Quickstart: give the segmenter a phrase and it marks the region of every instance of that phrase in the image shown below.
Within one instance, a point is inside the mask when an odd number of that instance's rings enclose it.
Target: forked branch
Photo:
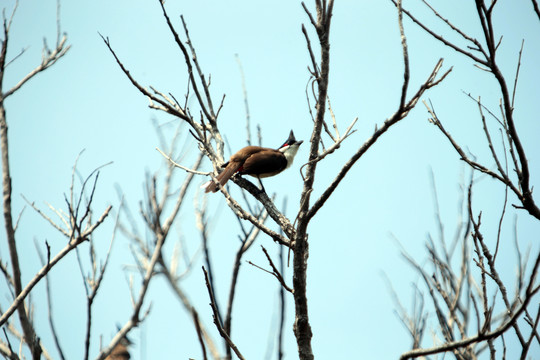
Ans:
[[[523,48],[523,42],[519,55],[513,90],[511,91],[506,79],[497,62],[497,54],[502,38],[497,38],[494,31],[493,14],[498,1],[491,1],[487,6],[484,0],[475,0],[475,7],[485,45],[483,46],[479,40],[456,27],[451,22],[436,11],[427,1],[423,0],[433,14],[454,32],[458,34],[468,45],[467,49],[449,40],[438,34],[408,11],[402,10],[411,20],[438,41],[472,60],[475,66],[492,74],[498,85],[501,97],[501,110],[503,117],[504,129],[508,139],[510,155],[514,161],[514,171],[517,176],[517,181],[513,180],[502,170],[498,174],[479,164],[467,160],[458,149],[455,142],[451,140],[453,146],[467,163],[472,167],[488,174],[511,188],[521,203],[520,207],[526,210],[534,217],[540,220],[540,209],[533,198],[530,178],[529,161],[517,130],[514,114],[514,106],[516,89]],[[439,126],[440,122],[434,122],[450,141],[449,135]],[[538,10],[537,0],[532,0],[534,10]],[[391,0],[398,7],[398,2]],[[495,154],[493,160],[498,161]],[[480,54],[473,53],[469,50],[475,51]]]

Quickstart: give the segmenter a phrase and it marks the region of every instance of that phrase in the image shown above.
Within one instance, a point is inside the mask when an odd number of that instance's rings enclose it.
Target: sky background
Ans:
[[[188,81],[184,60],[166,25],[157,0],[98,1],[61,3],[61,26],[73,48],[55,66],[33,79],[6,101],[13,185],[13,213],[18,214],[25,205],[22,195],[45,210],[47,204],[64,209],[64,195],[69,192],[73,164],[79,153],[78,171],[84,177],[99,166],[112,162],[101,171],[94,204],[95,217],[110,204],[118,212],[118,188],[136,218],[146,173],[165,170],[152,120],[170,137],[180,120],[148,108],[148,101],[126,80],[98,33],[108,37],[116,53],[139,82],[183,99]],[[470,174],[444,136],[429,121],[426,109],[420,102],[407,118],[392,128],[361,158],[309,226],[308,294],[315,356],[321,359],[373,358],[394,359],[410,348],[411,341],[396,315],[386,279],[390,280],[404,305],[409,305],[417,275],[402,259],[397,241],[421,264],[425,264],[427,234],[437,235],[431,172],[435,181],[446,238],[451,238],[459,216],[460,182]],[[214,105],[227,95],[219,120],[220,129],[233,152],[246,145],[245,116],[240,60],[247,88],[252,131],[260,124],[264,146],[278,147],[292,130],[304,142],[291,169],[265,181],[266,191],[277,194],[277,207],[287,198],[287,215],[296,214],[302,185],[298,169],[306,162],[312,126],[305,94],[310,62],[300,24],[308,27],[315,47],[317,41],[299,1],[211,1],[193,2],[168,0],[165,7],[181,36],[180,13],[184,15],[204,73],[211,74]],[[312,200],[322,193],[346,161],[397,108],[403,75],[403,64],[396,10],[390,1],[336,1],[332,23],[329,97],[341,132],[358,116],[357,130],[338,151],[319,164]],[[443,124],[459,143],[490,168],[494,166],[482,130],[477,105],[464,94],[482,97],[485,106],[498,113],[499,92],[494,79],[405,20],[411,68],[410,94],[415,92],[431,72],[439,58],[444,58],[443,72],[453,66],[450,76],[439,86],[427,92],[423,99],[431,100]],[[529,1],[500,1],[494,16],[497,34],[503,35],[498,63],[512,84],[522,38],[525,42],[514,112],[520,137],[529,157],[532,186],[540,186],[540,123],[537,116],[540,48],[538,20]],[[153,281],[145,307],[152,305],[149,319],[132,333],[134,360],[170,357],[202,359],[192,322],[162,279]],[[233,317],[233,339],[247,359],[265,359],[277,321],[278,281],[243,262]],[[52,48],[56,38],[56,1],[20,1],[10,33],[9,59],[26,47],[25,54],[9,66],[3,83],[6,91],[39,63],[44,36]],[[128,239],[120,236],[114,242],[110,267],[95,304],[92,356],[114,336],[116,324],[128,321],[131,309],[125,266],[133,263]],[[56,321],[68,358],[81,358],[84,342],[85,298],[75,257],[72,253],[51,274]],[[224,305],[240,229],[220,193],[207,197],[212,224],[210,238],[218,297]],[[40,268],[34,244],[50,243],[53,250],[62,248],[66,240],[27,206],[17,232],[24,283]],[[498,261],[502,278],[512,283],[517,262],[513,245],[513,221],[517,215],[519,244],[537,254],[540,225],[523,212],[508,207]],[[493,244],[504,199],[504,187],[488,178],[480,176],[474,191],[474,211],[482,211],[484,236]],[[199,257],[183,285],[206,325],[219,340],[212,323]],[[448,3],[434,0],[437,10],[473,36],[481,36],[472,1]],[[191,198],[203,198],[194,185],[178,219],[175,237],[182,237],[191,256],[198,252],[200,237],[195,226]],[[42,283],[33,297],[37,326],[48,350],[55,353],[48,329]],[[292,327],[294,303],[289,295],[286,312],[285,343],[286,360],[298,358]],[[263,235],[243,258],[266,267],[260,244],[276,257],[279,247]],[[105,256],[115,220],[112,215],[94,237],[100,256]],[[448,34],[419,1],[406,1],[404,5],[440,32]],[[186,131],[186,166],[191,164],[198,148]],[[493,134],[499,134],[495,120],[488,119]],[[171,256],[175,238],[167,244],[166,253]],[[0,252],[4,260],[8,250],[2,240]],[[1,3],[10,14],[14,1]],[[288,283],[292,284],[290,267],[286,272]],[[177,169],[178,184],[185,175]],[[203,171],[211,170],[210,163],[204,162]],[[140,232],[145,233],[142,221],[138,218]],[[196,186],[208,180],[200,176]],[[530,355],[540,354],[537,346]]]

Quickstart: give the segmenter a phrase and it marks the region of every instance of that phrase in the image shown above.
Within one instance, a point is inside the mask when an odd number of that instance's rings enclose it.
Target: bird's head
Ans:
[[[295,139],[292,129],[288,138],[284,143],[278,150],[284,154],[287,159],[287,168],[291,166],[293,162],[295,156],[299,148],[299,147],[303,142],[303,140],[299,140],[299,141]]]

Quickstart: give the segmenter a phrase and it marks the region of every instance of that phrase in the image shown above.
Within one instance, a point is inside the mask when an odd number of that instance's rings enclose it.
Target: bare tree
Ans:
[[[205,358],[209,356],[214,359],[231,358],[233,350],[239,358],[243,358],[240,351],[228,336],[232,333],[232,316],[238,278],[244,254],[251,248],[260,233],[260,229],[255,226],[246,227],[238,217],[241,233],[239,235],[240,243],[234,260],[225,312],[219,304],[215,291],[216,287],[210,246],[206,202],[200,203],[196,202],[194,207],[196,218],[196,226],[200,234],[200,249],[193,254],[189,253],[181,239],[177,240],[173,254],[169,257],[162,249],[158,255],[157,266],[153,272],[163,276],[183,309],[192,314],[193,326]],[[146,197],[140,210],[145,226],[154,239],[149,241],[141,237],[138,223],[129,210],[125,209],[127,222],[121,225],[121,230],[133,244],[133,253],[137,272],[145,271],[155,250],[153,245],[157,238],[169,239],[175,236],[172,227],[179,215],[180,209],[186,202],[186,195],[194,180],[203,159],[202,153],[199,153],[183,181],[176,190],[174,176],[177,162],[186,161],[186,148],[193,144],[189,142],[179,150],[177,145],[180,136],[185,128],[185,123],[180,123],[168,146],[160,126],[155,126],[161,140],[160,147],[168,150],[162,151],[166,167],[166,174],[161,176],[159,170],[147,178],[146,187]],[[190,299],[189,290],[184,287],[183,281],[192,271],[196,258],[202,253],[207,288],[210,296],[214,316],[213,320],[224,339],[224,350],[220,350],[217,342],[213,339],[204,322],[198,315],[200,310]],[[257,220],[264,224],[269,214],[261,206],[252,209]],[[164,215],[166,209],[172,209],[168,215]]]
[[[39,339],[30,314],[28,296],[39,281],[46,277],[50,327],[59,357],[67,358],[53,316],[54,294],[48,285],[50,269],[72,250],[76,253],[86,296],[84,359],[88,359],[96,343],[91,335],[95,320],[94,303],[110,262],[111,248],[118,231],[130,240],[133,263],[125,267],[130,279],[131,311],[111,340],[99,349],[98,360],[126,356],[126,336],[150,314],[149,296],[153,280],[161,276],[191,320],[192,338],[199,343],[203,359],[246,358],[233,326],[234,310],[239,294],[239,280],[245,255],[264,233],[274,241],[280,252],[276,256],[261,246],[266,265],[250,262],[249,270],[264,271],[275,279],[281,294],[278,358],[282,358],[283,325],[285,297],[290,295],[294,305],[294,333],[299,359],[314,359],[308,293],[309,238],[312,221],[345,179],[355,164],[395,125],[405,119],[430,89],[440,84],[453,69],[444,70],[442,57],[422,74],[424,81],[411,85],[411,63],[403,17],[411,20],[436,39],[474,62],[477,66],[493,75],[501,94],[499,117],[479,98],[470,97],[478,106],[481,121],[495,168],[483,164],[463,149],[443,126],[441,118],[430,101],[424,101],[429,117],[473,172],[467,186],[463,185],[462,207],[465,220],[457,225],[454,238],[447,243],[440,219],[440,241],[429,238],[427,244],[429,269],[404,251],[403,255],[420,277],[420,283],[415,285],[413,309],[410,314],[396,293],[395,298],[401,318],[412,338],[412,349],[401,356],[405,359],[450,352],[458,359],[474,359],[487,349],[493,360],[499,350],[506,357],[505,336],[512,332],[521,346],[521,358],[525,360],[539,340],[540,309],[533,308],[539,287],[537,279],[540,256],[524,256],[515,237],[519,269],[513,295],[496,262],[509,195],[514,194],[518,202],[515,209],[525,209],[530,216],[540,220],[540,211],[534,200],[526,151],[519,137],[513,111],[521,54],[512,87],[496,62],[500,40],[495,37],[492,14],[497,2],[475,1],[484,39],[479,40],[459,29],[426,3],[433,15],[464,41],[465,45],[453,43],[433,31],[395,0],[403,66],[402,78],[396,80],[401,90],[394,102],[394,108],[356,148],[327,184],[317,184],[319,165],[328,160],[355,131],[357,119],[339,120],[331,106],[329,97],[333,0],[315,0],[312,5],[301,4],[307,21],[301,29],[310,63],[306,74],[309,78],[306,94],[312,125],[308,155],[300,167],[303,183],[297,212],[286,217],[285,206],[276,206],[275,198],[240,176],[234,176],[228,186],[218,185],[220,193],[238,222],[239,234],[226,293],[221,292],[210,239],[212,222],[205,195],[196,192],[193,210],[199,239],[197,251],[189,251],[183,239],[175,233],[182,208],[189,206],[194,181],[203,177],[215,180],[226,158],[225,136],[220,129],[220,114],[225,104],[225,95],[214,97],[209,74],[203,71],[184,16],[176,23],[169,15],[164,1],[158,0],[164,21],[185,65],[187,83],[181,96],[139,82],[107,36],[101,36],[114,60],[136,90],[149,99],[149,107],[173,116],[177,122],[176,134],[169,139],[156,127],[161,142],[158,148],[166,169],[147,174],[144,195],[136,217],[121,198],[108,251],[103,255],[97,254],[93,233],[111,213],[110,205],[94,217],[94,200],[100,167],[85,177],[78,175],[75,164],[65,210],[50,206],[51,216],[29,200],[30,205],[68,241],[66,248],[53,257],[49,247],[37,244],[43,267],[26,286],[22,284],[15,237],[17,225],[12,216],[7,127],[4,101],[32,77],[51,66],[68,51],[65,38],[58,35],[55,50],[45,48],[42,63],[8,91],[3,90],[2,82],[7,64],[6,56],[9,29],[13,16],[4,19],[4,38],[0,55],[0,137],[3,169],[4,211],[11,269],[1,261],[3,275],[10,288],[12,300],[0,320],[9,335],[0,341],[0,352],[8,359],[20,359],[9,339],[15,339],[26,345],[33,359],[52,358]],[[504,185],[504,207],[496,225],[498,229],[495,248],[486,238],[484,219],[474,203],[473,190],[478,171]],[[202,272],[212,315],[205,316],[202,308],[194,301],[185,280],[196,268],[199,259],[203,264]],[[496,147],[487,118],[494,118],[500,127],[501,145]],[[425,334],[435,313],[434,345],[426,347]],[[252,143],[247,92],[244,87],[248,144]],[[284,274],[285,257],[292,258],[292,273]],[[185,155],[195,144],[199,151],[194,157]],[[180,140],[181,133],[191,137],[184,144]],[[212,167],[211,171],[201,171],[205,163]],[[213,321],[216,329],[210,330],[208,321]],[[175,245],[171,255],[168,251],[171,242]],[[19,329],[15,323],[14,314],[19,317]],[[88,243],[87,252],[79,245]],[[315,184],[323,190],[315,193]]]
[[[224,187],[220,187],[229,207],[238,218],[246,220],[279,244],[290,249],[293,254],[293,267],[292,288],[268,256],[273,275],[278,279],[280,284],[293,294],[295,306],[295,318],[294,329],[300,359],[314,359],[311,343],[312,333],[310,324],[306,291],[308,258],[309,254],[308,231],[309,223],[330,197],[356,162],[394,125],[407,116],[427,90],[439,84],[451,70],[439,75],[442,65],[442,59],[437,62],[424,81],[413,94],[409,95],[409,82],[410,74],[407,42],[403,26],[401,6],[398,2],[398,20],[401,37],[404,67],[402,89],[396,110],[373,133],[348,160],[319,198],[312,203],[311,197],[318,163],[338,149],[343,141],[352,133],[356,119],[352,121],[344,133],[340,135],[337,118],[332,114],[334,133],[330,131],[327,121],[328,91],[330,72],[330,32],[334,1],[315,1],[315,13],[302,3],[311,28],[302,27],[311,61],[310,72],[312,77],[314,105],[311,110],[313,125],[309,155],[305,165],[304,184],[301,197],[299,212],[290,220],[279,210],[265,192],[261,192],[250,182],[240,177],[234,177],[233,181],[253,197],[252,201],[262,204],[266,213],[282,231],[283,235],[271,229],[260,217],[260,212],[254,212],[249,205],[241,205]],[[202,70],[184,18],[180,17],[185,39],[179,34],[168,15],[163,1],[159,1],[164,17],[175,43],[183,55],[189,80],[188,90],[183,101],[178,101],[176,96],[151,87],[147,88],[138,82],[114,50],[111,41],[104,36],[103,39],[120,68],[138,91],[149,99],[150,107],[175,116],[186,123],[202,154],[212,162],[214,173],[202,173],[176,162],[169,153],[161,152],[174,166],[194,175],[210,175],[213,179],[224,160],[224,142],[218,126],[218,117],[224,104],[224,95],[215,109],[206,73]],[[210,267],[206,271],[208,289],[214,311],[214,321],[227,346],[227,353],[230,358],[231,349],[241,358],[240,352],[234,343],[228,318],[222,323],[215,298]],[[187,101],[192,90],[195,95],[201,116],[194,116]],[[319,46],[319,57],[311,41],[313,30]],[[324,146],[324,137],[329,137],[331,144],[328,148]],[[234,293],[234,274],[229,299]],[[236,258],[241,257],[243,245]],[[243,244],[248,244],[247,236]]]
[[[540,346],[540,339],[537,331],[540,315],[537,294],[540,288],[537,277],[540,265],[540,254],[530,249],[523,255],[518,242],[517,228],[514,235],[518,271],[512,284],[502,280],[506,277],[496,260],[501,242],[508,241],[500,232],[507,220],[509,196],[514,194],[519,204],[512,204],[516,210],[524,209],[534,219],[540,220],[540,212],[533,196],[531,183],[529,161],[518,131],[518,120],[514,114],[516,94],[524,44],[517,55],[517,64],[515,72],[511,77],[503,73],[498,62],[502,38],[497,35],[497,25],[494,20],[494,11],[498,5],[497,1],[476,0],[474,4],[480,28],[480,37],[467,33],[454,25],[454,21],[445,17],[426,1],[422,1],[434,17],[447,28],[448,34],[457,35],[458,40],[451,42],[447,34],[438,33],[409,11],[403,10],[406,16],[437,41],[470,60],[479,70],[491,74],[499,90],[500,102],[495,105],[485,103],[480,96],[475,97],[467,93],[468,98],[476,103],[481,124],[494,167],[482,164],[474,154],[466,153],[464,144],[459,144],[442,124],[442,116],[436,112],[433,102],[424,101],[431,122],[440,130],[460,157],[473,170],[468,186],[462,186],[463,200],[461,205],[466,221],[458,223],[452,241],[445,240],[442,218],[438,218],[440,228],[439,242],[430,238],[426,244],[430,267],[426,269],[404,251],[404,256],[420,276],[422,285],[417,286],[414,292],[416,301],[412,313],[407,312],[395,295],[400,316],[413,339],[413,349],[402,354],[401,359],[415,358],[449,351],[458,359],[476,359],[482,352],[487,350],[491,359],[497,358],[496,353],[500,352],[503,359],[507,357],[525,359],[530,356],[531,346]],[[476,173],[482,173],[501,183],[504,187],[500,194],[504,204],[498,220],[486,224],[481,212],[474,208],[473,194]],[[422,348],[430,312],[436,315],[433,346]],[[507,353],[506,341],[512,335],[517,338],[519,348]],[[483,235],[487,225],[495,229],[496,239],[490,239]],[[494,123],[498,127],[500,141],[493,137],[491,129]],[[516,287],[513,294],[508,290],[512,285]],[[505,305],[499,310],[497,303]],[[419,289],[426,289],[426,295]],[[399,8],[399,2],[393,2]]]
[[[4,221],[9,257],[0,259],[0,268],[4,281],[7,285],[11,299],[6,308],[1,311],[0,322],[5,340],[0,340],[0,353],[4,358],[15,359],[26,358],[26,350],[34,360],[42,358],[53,359],[40,337],[34,321],[32,303],[29,296],[40,281],[45,277],[50,330],[53,336],[54,344],[60,358],[65,359],[66,355],[62,347],[59,333],[55,325],[53,313],[54,295],[49,284],[49,272],[72,251],[76,253],[87,299],[86,322],[86,333],[84,345],[84,358],[88,360],[91,346],[97,347],[91,341],[93,302],[100,288],[108,264],[116,229],[113,230],[109,248],[102,262],[95,248],[93,239],[96,229],[102,225],[111,212],[111,204],[100,211],[100,217],[94,218],[94,196],[96,192],[100,167],[96,169],[86,177],[82,177],[77,170],[78,156],[73,169],[69,191],[65,199],[65,209],[48,204],[49,211],[42,210],[33,202],[25,199],[28,204],[67,241],[65,246],[55,254],[51,253],[51,247],[47,241],[36,241],[36,246],[42,267],[26,284],[22,284],[20,254],[18,250],[16,232],[22,211],[15,222],[12,205],[12,180],[10,172],[10,156],[8,142],[8,124],[6,114],[5,100],[16,93],[21,87],[38,74],[48,69],[66,54],[71,47],[67,43],[67,36],[61,32],[60,17],[60,3],[57,2],[57,35],[55,47],[51,49],[44,40],[41,62],[37,66],[10,88],[6,88],[4,81],[8,66],[25,52],[26,48],[9,60],[8,45],[10,37],[10,29],[16,13],[17,2],[8,18],[4,9],[0,58],[0,143],[2,162],[3,205]],[[138,296],[134,296],[134,309],[131,319],[119,332],[109,345],[100,352],[99,358],[105,358],[125,336],[130,329],[137,324],[144,315],[140,315],[148,284],[154,275],[153,268],[157,259],[157,254],[148,272],[143,278],[143,283]],[[85,243],[89,244],[87,258],[78,249]],[[91,269],[87,274],[84,264],[90,264]],[[18,318],[18,323],[14,320],[16,314]]]
[[[413,358],[450,351],[457,359],[477,359],[487,348],[493,360],[497,351],[502,352],[502,357],[508,356],[515,357],[519,350],[521,359],[526,359],[534,342],[538,342],[538,309],[533,300],[539,289],[536,278],[540,264],[538,255],[529,262],[529,252],[524,256],[520,248],[516,231],[514,240],[518,263],[516,277],[511,283],[503,281],[503,275],[496,264],[497,249],[490,248],[490,244],[497,243],[500,239],[501,233],[499,227],[496,242],[485,238],[481,229],[482,213],[474,214],[472,197],[473,181],[472,175],[468,185],[462,187],[463,194],[459,206],[465,214],[461,214],[453,235],[449,240],[445,233],[442,219],[438,214],[439,232],[437,238],[429,237],[425,244],[428,256],[427,266],[416,260],[404,248],[402,255],[420,276],[419,284],[414,284],[413,297],[414,301],[411,311],[406,310],[399,296],[393,293],[400,317],[412,338],[412,350],[402,354],[401,359]],[[520,349],[505,346],[505,333],[512,329],[520,345]],[[430,329],[434,335],[435,346],[424,348],[426,331]],[[499,221],[503,220],[506,209],[502,209]],[[503,308],[497,305],[498,299],[502,300]],[[435,201],[437,215],[439,203]],[[510,291],[510,287],[515,287],[514,292]],[[510,335],[506,335],[507,342]]]
[[[44,354],[44,350],[36,333],[34,325],[29,315],[29,310],[24,301],[32,289],[48,272],[57,262],[86,239],[99,224],[99,222],[88,228],[76,228],[85,219],[71,217],[73,227],[65,232],[69,234],[70,244],[52,259],[49,252],[46,264],[27,285],[23,286],[21,278],[21,272],[17,248],[16,237],[17,222],[14,223],[11,203],[12,191],[10,167],[10,157],[8,143],[8,125],[6,115],[5,100],[19,90],[22,86],[39,73],[45,70],[66,54],[70,47],[66,43],[67,38],[58,34],[55,48],[51,50],[45,45],[41,63],[32,70],[10,89],[4,89],[4,78],[6,69],[10,62],[16,59],[22,52],[13,59],[9,61],[7,52],[10,28],[17,8],[16,4],[9,17],[3,12],[2,40],[0,54],[0,145],[2,160],[3,208],[6,235],[11,265],[11,270],[8,270],[7,265],[2,263],[2,272],[12,291],[13,301],[7,310],[3,312],[0,318],[0,326],[6,323],[12,314],[16,311],[19,319],[20,328],[23,333],[17,333],[23,341],[27,345],[33,359],[39,359]],[[0,344],[0,350],[7,358],[18,358],[10,344],[3,341]],[[12,333],[15,333],[15,324],[10,324],[7,329],[13,329]],[[105,210],[103,217],[107,216],[109,210]]]

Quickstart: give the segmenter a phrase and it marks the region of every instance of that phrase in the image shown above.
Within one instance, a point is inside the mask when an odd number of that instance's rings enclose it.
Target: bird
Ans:
[[[131,356],[128,350],[128,347],[134,343],[128,338],[126,333],[120,340],[112,350],[110,354],[104,359],[107,360],[129,360]],[[117,323],[117,327],[120,332],[121,327]]]
[[[304,140],[299,141],[295,139],[293,131],[291,129],[288,139],[277,149],[268,148],[257,146],[246,146],[231,156],[230,160],[221,166],[224,170],[215,179],[223,186],[235,174],[255,176],[261,185],[261,191],[265,191],[263,184],[262,186],[261,178],[275,176],[291,166],[300,146]],[[219,190],[219,186],[213,179],[202,185],[206,193],[210,192],[214,193]]]
[[[127,336],[124,336],[117,345],[113,348],[111,352],[105,359],[106,360],[128,360],[130,359],[130,355],[127,347],[133,343],[130,340]]]

